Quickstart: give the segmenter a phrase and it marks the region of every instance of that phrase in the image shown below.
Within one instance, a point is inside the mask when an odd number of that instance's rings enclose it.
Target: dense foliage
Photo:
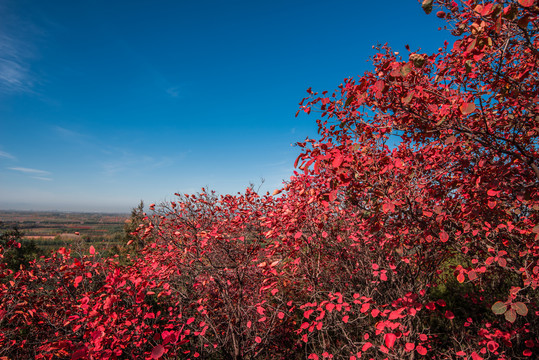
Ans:
[[[153,215],[142,218],[127,245],[139,250],[123,257],[104,258],[91,246],[87,254],[73,254],[66,248],[14,272],[2,264],[0,270],[0,355],[10,358],[79,359],[129,358],[286,359],[513,359],[538,357],[539,351],[539,176],[538,7],[535,0],[471,1],[423,0],[423,10],[446,20],[454,38],[432,55],[412,51],[404,58],[385,45],[377,48],[372,70],[358,79],[348,79],[333,93],[311,91],[300,105],[303,112],[321,111],[318,123],[320,137],[297,144],[303,149],[295,164],[297,169],[281,190],[261,196],[249,188],[244,194],[218,196],[204,189],[198,196],[177,194],[177,199],[153,210]],[[0,252],[17,244],[7,240]]]

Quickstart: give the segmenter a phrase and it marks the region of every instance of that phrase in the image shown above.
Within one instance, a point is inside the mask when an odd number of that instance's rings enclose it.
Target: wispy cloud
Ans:
[[[85,134],[69,129],[59,126],[54,126],[53,129],[62,139],[71,142],[77,143],[83,145],[91,144],[93,139],[89,136]]]
[[[149,173],[157,169],[169,168],[179,161],[185,158],[187,154],[186,152],[176,154],[174,157],[169,157],[165,156],[161,157],[153,157],[145,154],[135,153],[128,149],[109,147],[107,150],[105,158],[100,162],[104,175],[111,176],[132,174],[140,174]]]
[[[19,64],[14,61],[4,58],[0,58],[0,79],[1,89],[5,92],[16,92],[29,90],[31,87],[31,82],[28,76],[27,68],[26,70],[23,65]]]
[[[167,95],[168,93],[171,97],[176,98],[180,97],[180,87],[178,86],[173,86],[175,87],[170,87],[166,89]]]
[[[0,151],[0,158],[5,158],[13,160],[17,159],[12,155],[6,152],[2,151]]]
[[[53,179],[51,178],[36,176],[31,177],[38,180],[47,181],[52,181]]]
[[[0,25],[0,93],[28,92],[32,92],[36,80],[30,69],[30,60],[35,57],[35,49],[32,40],[42,32],[33,24],[21,19],[17,16],[9,11],[7,7],[0,3],[0,11],[2,14],[3,21]]]
[[[54,130],[59,134],[62,136],[71,138],[76,137],[82,137],[83,135],[75,131],[59,126],[54,126]]]
[[[11,170],[16,171],[31,175],[50,175],[50,172],[42,170],[35,169],[22,167],[11,167],[7,169]]]
[[[2,33],[0,33],[0,90],[3,92],[17,92],[28,91],[32,88],[33,82],[30,75],[30,71],[27,62],[30,55],[23,42],[13,36],[11,36],[1,29]]]

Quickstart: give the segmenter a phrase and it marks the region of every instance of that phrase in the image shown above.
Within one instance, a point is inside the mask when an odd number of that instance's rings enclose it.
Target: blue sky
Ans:
[[[449,35],[436,29],[444,24],[432,14],[425,15],[417,1],[259,1],[126,1],[0,0],[0,181],[0,209],[127,212],[142,199],[147,204],[173,198],[175,192],[194,193],[204,186],[223,194],[241,192],[251,183],[258,184],[265,178],[261,191],[272,191],[291,175],[298,150],[291,144],[316,135],[315,115],[294,117],[307,87],[319,91],[336,89],[345,77],[360,75],[369,68],[368,58],[373,54],[372,45],[388,42],[396,51],[403,51],[405,43],[429,53],[438,48]]]

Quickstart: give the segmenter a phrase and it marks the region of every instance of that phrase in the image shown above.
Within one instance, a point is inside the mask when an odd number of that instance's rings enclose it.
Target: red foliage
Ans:
[[[211,358],[251,359],[258,358],[409,358],[420,355],[432,358],[505,359],[537,355],[539,263],[539,179],[538,7],[533,1],[424,1],[421,5],[427,14],[437,7],[436,15],[446,21],[456,39],[431,55],[411,51],[405,60],[387,46],[377,47],[372,70],[358,79],[346,79],[334,94],[309,92],[300,107],[306,114],[320,109],[319,138],[298,143],[302,151],[296,162],[297,170],[283,188],[261,197],[250,189],[243,194],[220,196],[204,191],[198,195],[178,195],[178,199],[158,209],[138,231],[148,245],[125,265],[94,252],[76,259],[65,249],[14,274],[2,269],[0,288],[0,356],[19,358]]]

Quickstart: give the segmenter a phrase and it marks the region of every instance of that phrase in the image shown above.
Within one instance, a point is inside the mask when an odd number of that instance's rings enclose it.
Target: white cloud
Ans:
[[[15,160],[15,157],[12,155],[6,152],[2,151],[0,151],[0,158],[5,158]]]
[[[69,129],[59,126],[54,126],[53,129],[56,133],[63,141],[67,141],[73,143],[86,146],[92,144],[93,142],[91,137],[85,134]]]
[[[23,91],[27,89],[32,85],[28,78],[26,69],[24,69],[22,65],[8,59],[0,58],[0,83],[5,91]]]
[[[12,170],[20,172],[27,174],[40,175],[48,175],[51,173],[50,172],[42,170],[34,169],[30,168],[18,167],[10,167],[9,170]]]
[[[83,137],[83,135],[75,131],[59,126],[54,126],[54,130],[62,136],[70,138],[74,138]]]
[[[166,91],[170,96],[174,98],[178,98],[180,95],[180,88],[177,86],[173,86],[175,87],[171,87],[167,89],[166,90]]]
[[[47,181],[52,181],[53,179],[51,178],[36,176],[31,177],[38,180]]]
[[[0,35],[0,88],[4,92],[18,92],[31,90],[32,82],[29,69],[26,62],[29,54],[25,48],[24,43],[14,37],[2,32]]]
[[[16,14],[10,13],[9,9],[0,3],[0,12],[4,21],[0,25],[0,92],[4,93],[31,92],[34,85],[35,79],[30,69],[30,62],[35,56],[35,52],[34,42],[35,38],[40,36],[41,30],[31,23],[18,17]]]

